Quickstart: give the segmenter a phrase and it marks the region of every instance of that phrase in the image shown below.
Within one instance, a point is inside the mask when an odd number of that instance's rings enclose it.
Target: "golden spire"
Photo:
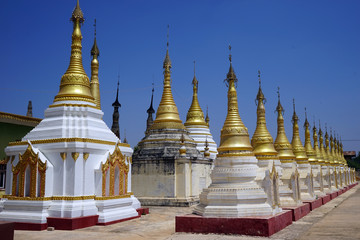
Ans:
[[[343,147],[342,141],[340,137],[340,152],[343,164],[346,166],[347,166],[347,162],[344,156]]]
[[[278,92],[277,90],[278,98],[278,104],[276,108],[277,114],[278,112],[277,123],[277,136],[274,143],[275,148],[278,153],[278,156],[280,160],[285,160],[290,161],[291,159],[295,159],[295,156],[292,150],[292,147],[286,135],[284,125],[284,117],[283,119],[284,110],[281,104],[280,99],[280,91],[279,93],[280,88],[278,86]]]
[[[321,157],[322,157],[325,164],[328,165],[330,163],[327,155],[326,150],[324,146],[324,144],[323,133],[321,129],[321,124],[319,119],[319,137],[320,147],[320,151]]]
[[[188,111],[186,121],[184,125],[186,126],[195,125],[202,125],[207,126],[207,125],[204,119],[204,115],[202,110],[199,104],[198,99],[197,92],[198,94],[198,80],[196,79],[195,72],[195,60],[194,63],[194,76],[192,81],[193,89],[193,97],[191,105]]]
[[[239,115],[238,107],[237,94],[235,84],[237,81],[237,79],[234,71],[232,65],[231,46],[229,46],[230,54],[229,53],[230,66],[229,71],[227,75],[226,82],[228,86],[228,105],[227,116],[223,126],[221,130],[221,136],[220,145],[218,149],[219,155],[232,154],[238,154],[242,151],[250,151],[246,154],[252,155],[252,148],[249,137],[248,130],[243,123]]]
[[[97,108],[101,109],[100,96],[99,81],[98,74],[99,66],[98,57],[100,53],[97,45],[96,38],[96,18],[94,21],[94,42],[93,46],[91,50],[91,54],[93,58],[91,62],[91,80],[90,85],[91,93],[95,100],[96,106]]]
[[[330,151],[329,144],[329,136],[327,130],[327,126],[325,123],[325,131],[326,129],[325,138],[326,154],[330,165],[331,164],[332,166],[333,162],[333,158],[332,155]]]
[[[259,159],[269,159],[269,154],[271,157],[271,159],[278,159],[277,152],[274,146],[273,139],[266,126],[265,108],[264,103],[265,105],[266,100],[262,91],[261,87],[261,83],[260,70],[258,72],[259,88],[255,102],[257,106],[257,125],[255,131],[251,140],[251,142],[255,156]]]
[[[167,128],[174,129],[185,129],[185,127],[180,119],[178,111],[175,103],[173,97],[171,89],[171,62],[168,49],[169,45],[169,40],[167,40],[167,49],[165,58],[163,63],[164,75],[164,79],[163,83],[164,87],[162,97],[156,113],[156,118],[153,124],[150,129],[163,129]],[[169,39],[169,32],[167,35],[167,39]],[[169,30],[169,24],[168,26],[168,32]]]
[[[309,127],[310,125],[307,118],[307,114],[306,107],[305,108],[305,120],[304,124],[305,134],[305,142],[304,146],[307,154],[309,163],[313,163],[313,164],[317,162],[316,157],[316,153],[313,148],[311,144],[311,140],[310,131]]]
[[[332,151],[333,151],[334,162],[335,164],[339,164],[340,162],[339,163],[338,152],[338,148],[336,136],[335,129],[334,131],[334,135],[333,142],[334,142]]]
[[[308,162],[308,158],[304,147],[302,144],[299,134],[298,117],[296,114],[295,107],[295,101],[293,98],[293,110],[294,110],[292,119],[293,127],[293,135],[291,144],[292,144],[294,154],[295,154],[297,163],[306,163]]]
[[[332,129],[330,126],[330,148],[331,146],[330,151],[330,153],[332,157],[331,156],[332,162],[332,164],[337,164],[337,158],[336,160],[335,150],[334,139],[332,133]]]
[[[316,159],[319,164],[323,164],[324,162],[323,156],[321,155],[321,151],[319,147],[318,140],[317,130],[315,125],[315,121],[314,119],[313,134],[313,143],[314,141],[313,148],[314,150],[316,155]]]
[[[205,121],[208,127],[209,127],[209,123],[210,119],[208,113],[208,105],[206,108],[206,114]]]
[[[82,44],[81,46],[82,36],[80,26],[84,21],[83,14],[81,10],[79,5],[79,1],[77,1],[77,4],[72,14],[71,20],[73,23],[73,27],[72,40],[70,61],[69,66],[66,72],[61,79],[60,89],[58,93],[55,97],[54,102],[61,101],[71,100],[80,101],[85,101],[89,102],[94,103],[94,98],[91,93],[90,88],[90,84],[89,79],[84,70],[82,62],[82,52],[81,54]]]

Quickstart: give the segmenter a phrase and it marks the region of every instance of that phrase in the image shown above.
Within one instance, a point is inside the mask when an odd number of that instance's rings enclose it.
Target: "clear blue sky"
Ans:
[[[165,55],[167,24],[170,25],[170,55],[172,62],[172,90],[181,118],[184,122],[192,97],[193,60],[196,60],[196,71],[199,82],[199,101],[204,111],[209,105],[210,125],[215,141],[219,144],[220,131],[226,116],[227,100],[227,90],[223,81],[228,70],[228,43],[232,45],[233,65],[238,78],[238,96],[240,116],[252,136],[256,125],[256,107],[254,101],[258,89],[257,70],[261,69],[263,91],[267,99],[266,105],[268,128],[274,138],[276,137],[276,116],[274,112],[277,102],[276,87],[280,86],[282,104],[285,109],[285,127],[290,141],[292,133],[291,121],[292,109],[292,98],[296,98],[296,107],[302,127],[304,119],[304,107],[308,108],[309,122],[321,120],[323,129],[325,122],[343,136],[344,150],[360,150],[359,104],[360,74],[360,1],[173,1],[109,1],[81,0],[80,5],[84,13],[85,22],[82,28],[83,40],[83,61],[86,72],[90,77],[90,50],[93,43],[93,20],[97,19],[97,39],[100,52],[100,71],[101,102],[105,122],[111,127],[113,110],[111,106],[116,94],[117,75],[120,74],[120,124],[122,139],[126,128],[128,142],[134,147],[144,135],[148,107],[151,95],[151,83],[155,82],[155,92],[154,103],[157,109],[162,93],[162,63]],[[72,25],[69,21],[76,0],[46,1],[4,0],[1,5],[0,14],[1,37],[0,42],[2,56],[0,60],[1,77],[0,94],[0,111],[26,115],[27,101],[32,99],[34,116],[42,118],[45,110],[52,102],[58,91],[61,77],[67,69],[70,53]]]

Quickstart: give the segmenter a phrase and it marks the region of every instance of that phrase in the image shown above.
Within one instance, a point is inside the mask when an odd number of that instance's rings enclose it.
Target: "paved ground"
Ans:
[[[15,240],[41,240],[45,239],[58,240],[62,239],[70,240],[74,239],[78,240],[105,239],[129,239],[133,240],[156,239],[179,240],[197,239],[202,240],[229,239],[267,239],[265,238],[234,235],[194,234],[175,233],[175,216],[191,213],[192,208],[156,207],[150,207],[150,214],[137,219],[107,226],[95,226],[83,229],[72,231],[63,231],[59,230],[51,231],[15,231]],[[300,239],[304,240],[313,239],[319,240],[326,239],[360,239],[360,184],[352,189],[334,199],[325,205],[311,212],[308,215],[279,232],[273,235],[270,239],[284,240],[291,239]]]

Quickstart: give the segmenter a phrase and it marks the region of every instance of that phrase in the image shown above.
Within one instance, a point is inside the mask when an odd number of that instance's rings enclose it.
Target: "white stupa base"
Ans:
[[[197,145],[196,149],[197,148],[203,155],[205,147],[205,142],[207,141],[208,142],[208,146],[210,153],[210,159],[215,159],[218,152],[217,151],[217,145],[213,139],[213,137],[208,126],[200,125],[187,125],[186,128],[188,129],[190,138],[193,138]]]
[[[24,223],[45,224],[47,221],[48,214],[47,210],[52,202],[50,201],[38,201],[16,200],[12,200],[10,201],[8,200],[4,202],[4,210],[0,214],[0,221],[19,222]]]
[[[327,165],[321,165],[323,176],[323,190],[325,194],[329,194],[331,193],[331,189],[330,188],[329,183],[331,183],[330,178],[330,174],[329,169]]]
[[[311,165],[308,163],[304,164],[298,164],[298,166],[300,177],[300,184],[301,200],[304,201],[312,201],[316,199],[313,188],[313,176],[311,173]]]
[[[326,195],[325,191],[324,193],[323,182],[323,176],[321,168],[321,166],[317,164],[311,164],[311,166],[313,174],[313,182],[314,192],[317,197],[322,197]]]
[[[120,199],[99,200],[95,201],[98,208],[98,213],[97,213],[99,216],[98,220],[98,224],[108,224],[112,223],[131,218],[138,217],[138,213],[135,208],[132,207],[133,202],[133,198],[118,198]]]
[[[281,179],[283,183],[283,184],[279,186],[280,204],[281,207],[293,207],[300,206],[302,203],[300,194],[298,186],[299,184],[299,178],[295,176],[296,169],[297,167],[295,162],[284,162],[282,163],[281,164],[282,170],[282,174]]]
[[[212,184],[200,194],[200,204],[195,207],[194,213],[206,217],[232,217],[236,218],[240,217],[261,216],[272,216],[282,211],[280,207],[270,205],[268,197],[264,189],[257,184],[255,179],[258,174],[257,158],[250,156],[238,156],[234,157],[218,157],[215,161],[215,166],[211,174]]]
[[[75,218],[80,217],[97,215],[98,214],[98,210],[95,204],[95,200],[91,199],[87,200],[80,200],[70,201],[66,200],[66,201],[62,200],[58,201],[57,200],[53,200],[51,205],[49,209],[48,208],[49,217],[58,218]]]

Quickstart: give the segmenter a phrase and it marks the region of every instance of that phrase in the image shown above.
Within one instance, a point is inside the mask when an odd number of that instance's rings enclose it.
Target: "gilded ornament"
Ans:
[[[67,156],[67,153],[65,152],[60,152],[60,157],[61,157],[64,162]]]
[[[79,156],[79,152],[72,152],[71,155],[75,162],[77,160]]]
[[[86,161],[88,158],[90,153],[86,152],[84,153],[83,154],[83,159]]]

